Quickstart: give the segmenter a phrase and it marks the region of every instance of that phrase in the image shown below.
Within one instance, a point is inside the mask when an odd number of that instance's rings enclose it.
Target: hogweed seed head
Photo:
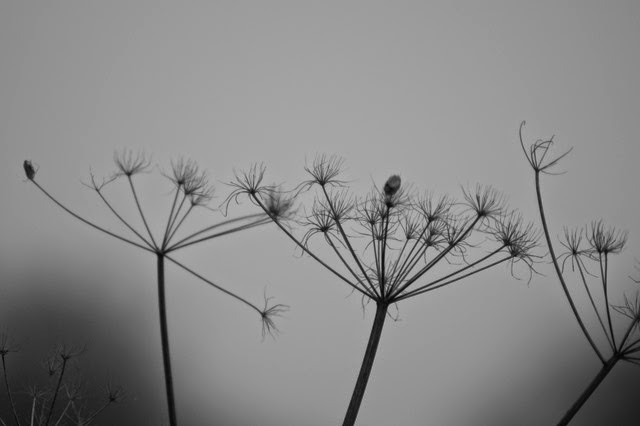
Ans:
[[[150,166],[151,160],[146,158],[146,155],[141,151],[135,153],[130,149],[124,149],[123,151],[114,153],[114,161],[118,169],[114,176],[118,177],[121,176],[125,176],[129,177],[135,174],[145,172]]]
[[[235,188],[226,198],[221,205],[226,216],[230,202],[233,201],[238,204],[239,197],[246,195],[255,203],[254,197],[263,197],[269,195],[273,188],[262,184],[266,170],[266,166],[261,163],[251,165],[248,171],[234,171],[235,180],[228,182],[227,185]]]
[[[500,215],[504,209],[504,198],[502,194],[495,189],[489,186],[478,185],[476,185],[474,190],[467,188],[463,188],[463,195],[468,207],[472,209],[478,216],[483,218],[485,217],[490,218]]]
[[[265,288],[264,299],[264,306],[261,312],[262,326],[262,334],[263,340],[267,334],[273,337],[280,332],[279,331],[275,324],[274,319],[276,317],[281,317],[285,313],[289,311],[289,306],[282,304],[276,304],[269,307],[269,302],[273,297],[266,297],[266,290]]]
[[[315,157],[311,166],[305,166],[304,169],[311,175],[313,179],[302,183],[309,186],[317,184],[323,187],[328,185],[331,186],[343,186],[347,182],[336,179],[342,171],[344,159],[334,155],[321,154],[321,155]]]
[[[627,232],[624,232],[611,227],[606,228],[602,220],[599,220],[592,223],[588,233],[587,238],[594,251],[599,254],[612,254],[619,253],[625,246],[627,238]]]
[[[294,214],[293,208],[294,200],[278,188],[272,185],[272,189],[266,193],[266,198],[265,205],[271,217],[278,220],[288,219],[287,218]]]

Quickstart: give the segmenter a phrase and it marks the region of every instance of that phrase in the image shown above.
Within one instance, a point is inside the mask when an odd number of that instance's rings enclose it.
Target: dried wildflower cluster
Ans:
[[[586,401],[617,363],[622,360],[635,364],[640,365],[640,294],[637,290],[633,298],[624,295],[624,305],[613,305],[610,301],[611,286],[609,269],[611,257],[620,253],[627,243],[627,233],[605,225],[602,220],[594,221],[588,227],[570,229],[565,227],[560,243],[565,251],[557,255],[552,241],[547,223],[542,194],[540,178],[540,174],[559,174],[549,170],[571,151],[571,149],[554,157],[550,153],[554,143],[553,138],[546,140],[538,140],[526,148],[522,136],[522,132],[525,122],[521,122],[520,131],[520,143],[528,163],[534,172],[536,193],[540,217],[549,253],[559,281],[576,320],[585,337],[602,364],[601,370],[570,408],[558,424],[563,425],[568,424]],[[578,307],[567,284],[568,275],[567,264],[571,265],[571,271],[580,284],[578,288],[584,290],[590,304],[585,307]],[[589,330],[583,318],[591,315],[597,318],[600,331],[607,343],[603,349],[592,336],[596,330]],[[612,316],[612,310],[627,318],[628,322],[620,338]]]
[[[521,262],[531,272],[536,257],[532,252],[537,243],[537,233],[518,213],[508,210],[501,194],[492,188],[480,185],[463,190],[462,200],[457,201],[448,196],[420,195],[403,183],[399,175],[390,176],[380,190],[376,186],[365,196],[353,195],[342,175],[343,160],[335,156],[321,155],[304,168],[309,177],[289,192],[264,184],[265,166],[255,164],[248,171],[236,174],[236,180],[229,183],[235,190],[227,197],[226,206],[246,196],[266,213],[271,219],[300,249],[363,297],[365,301],[372,300],[376,305],[376,315],[365,357],[343,425],[354,424],[368,379],[383,325],[390,305],[460,281],[484,270],[501,264],[514,265]]]
[[[109,380],[99,396],[93,395],[86,380],[80,375],[78,367],[73,364],[84,351],[84,347],[73,345],[58,344],[42,362],[48,379],[45,384],[30,384],[25,392],[15,391],[11,384],[8,372],[8,355],[19,351],[18,347],[6,333],[0,333],[0,356],[2,360],[2,374],[9,404],[0,404],[0,424],[9,424],[9,417],[16,425],[45,426],[51,425],[64,426],[88,426],[94,423],[98,416],[109,407],[122,401],[126,395],[122,386],[114,386]]]
[[[374,188],[366,195],[359,197],[350,192],[340,172],[344,160],[333,156],[321,155],[305,168],[310,177],[288,193],[272,186],[263,185],[265,170],[264,166],[254,166],[247,172],[236,176],[236,181],[229,183],[236,189],[227,199],[227,204],[245,194],[268,215],[300,248],[360,294],[381,303],[390,304],[451,284],[483,269],[502,263],[523,263],[531,270],[535,256],[531,253],[537,242],[537,234],[531,225],[524,222],[520,214],[507,210],[502,195],[493,188],[480,185],[463,189],[462,200],[457,201],[448,196],[436,197],[431,194],[419,195],[402,183],[400,176],[392,174],[380,189]],[[450,262],[454,271],[438,277],[431,276],[439,264]],[[322,259],[317,243],[331,249],[334,258]],[[308,213],[300,215],[290,207],[296,202]],[[294,223],[299,230],[293,231],[287,223]],[[488,244],[486,236],[493,241],[493,245]]]
[[[116,170],[111,176],[99,182],[91,172],[90,183],[84,185],[94,191],[114,217],[124,228],[125,233],[113,231],[84,218],[67,207],[50,194],[36,179],[36,170],[30,161],[24,161],[23,166],[28,181],[32,183],[54,203],[75,218],[95,229],[124,242],[155,255],[157,263],[158,295],[162,349],[170,425],[175,426],[177,422],[173,391],[166,308],[165,283],[165,259],[206,283],[248,306],[258,314],[261,321],[263,338],[268,334],[272,335],[278,332],[273,319],[289,309],[286,305],[269,303],[273,299],[265,297],[265,305],[261,307],[220,286],[173,257],[173,253],[181,249],[205,242],[216,238],[250,229],[270,222],[269,216],[263,213],[223,219],[190,233],[181,232],[186,221],[191,217],[194,209],[207,206],[214,196],[214,188],[210,184],[207,174],[192,160],[179,159],[171,163],[171,171],[163,174],[174,185],[173,194],[163,232],[159,235],[154,233],[150,225],[135,183],[136,176],[151,171],[151,161],[143,153],[126,150],[115,154],[114,159]],[[130,221],[126,220],[109,199],[108,190],[118,180],[125,180],[125,191],[130,191],[133,204],[143,226],[138,228]],[[270,206],[270,215],[275,215],[289,207],[275,196],[266,203]]]

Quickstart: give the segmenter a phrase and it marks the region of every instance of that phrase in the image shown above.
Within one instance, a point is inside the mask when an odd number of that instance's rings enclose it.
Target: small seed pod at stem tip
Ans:
[[[401,179],[399,175],[393,175],[388,178],[388,179],[385,184],[383,189],[386,196],[390,197],[396,194],[399,189],[401,185]]]
[[[33,180],[35,176],[36,172],[36,171],[33,166],[31,161],[27,160],[24,160],[23,167],[26,175],[29,180]]]

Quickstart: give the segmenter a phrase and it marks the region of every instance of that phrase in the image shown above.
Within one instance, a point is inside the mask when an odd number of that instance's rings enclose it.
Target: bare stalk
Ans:
[[[596,345],[584,324],[582,319],[579,314],[565,282],[561,269],[558,263],[550,236],[548,228],[543,204],[540,181],[540,173],[537,169],[535,172],[535,183],[537,198],[539,212],[545,237],[549,251],[549,253],[557,275],[575,318],[587,340],[598,357],[603,364],[607,362]]]
[[[175,404],[173,386],[173,378],[172,374],[168,332],[165,290],[164,263],[164,255],[158,252],[157,259],[158,298],[159,306],[159,312],[163,361],[165,382],[166,391],[170,425],[177,426],[177,421]]]
[[[155,240],[151,231],[149,227],[144,214],[135,189],[131,175],[127,175],[127,177],[137,208],[148,234],[153,244],[153,245],[157,247]]]
[[[380,339],[385,320],[387,315],[388,305],[384,303],[376,302],[376,312],[367,346],[354,390],[343,422],[343,426],[354,426],[364,394],[370,375]]]
[[[614,354],[610,359],[606,361],[597,374],[578,398],[557,424],[559,426],[565,426],[572,420],[575,415],[607,376],[619,360],[620,359],[618,354]]]

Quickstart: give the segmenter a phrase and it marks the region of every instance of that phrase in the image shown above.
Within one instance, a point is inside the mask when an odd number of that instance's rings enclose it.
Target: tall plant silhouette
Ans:
[[[271,222],[266,214],[251,214],[219,221],[183,236],[179,231],[195,209],[206,207],[214,194],[214,188],[209,184],[206,172],[200,170],[194,161],[181,159],[171,163],[171,173],[163,174],[174,186],[172,198],[163,232],[156,238],[150,226],[137,190],[134,177],[148,171],[151,167],[151,162],[144,154],[126,150],[113,156],[118,170],[109,178],[98,182],[92,173],[87,186],[94,191],[117,220],[131,235],[125,236],[121,235],[82,217],[64,205],[46,190],[36,179],[36,169],[30,161],[25,160],[23,165],[28,180],[52,201],[76,219],[101,232],[155,256],[157,275],[158,301],[163,363],[167,402],[170,425],[175,426],[177,422],[168,332],[165,287],[165,260],[169,261],[185,271],[244,304],[257,312],[262,322],[263,337],[276,331],[274,318],[287,310],[287,306],[280,304],[269,304],[271,298],[265,297],[263,308],[258,306],[213,282],[183,263],[169,255],[181,249],[230,234],[250,229]],[[130,192],[133,204],[140,221],[137,228],[117,210],[107,196],[105,188],[113,182],[125,180],[125,191]],[[281,205],[271,209],[280,209],[279,214],[286,215],[287,206]]]
[[[342,425],[354,425],[362,401],[390,306],[463,280],[497,265],[522,262],[531,268],[533,260],[531,249],[536,245],[536,235],[531,225],[525,224],[516,212],[507,213],[501,195],[490,187],[480,186],[464,189],[462,202],[456,202],[449,196],[420,195],[403,185],[399,176],[392,175],[380,189],[374,187],[369,194],[359,197],[352,194],[341,176],[343,162],[339,157],[322,155],[304,168],[310,177],[288,193],[276,187],[263,184],[265,169],[264,165],[253,165],[249,170],[236,174],[236,179],[229,184],[235,188],[226,202],[238,202],[240,197],[248,196],[255,205],[259,206],[299,249],[368,301],[374,302],[376,309],[371,331],[358,377]],[[290,205],[294,200],[308,212],[298,217],[293,225],[270,206]],[[296,232],[294,224],[303,229]],[[443,270],[448,261],[451,268]],[[320,249],[330,252],[321,255]]]
[[[541,175],[553,175],[559,173],[552,170],[572,149],[554,157],[551,151],[554,143],[553,138],[535,141],[526,148],[522,136],[524,121],[520,125],[519,135],[520,143],[526,158],[534,173],[536,197],[542,226],[551,261],[560,284],[574,316],[584,336],[601,363],[601,368],[588,385],[559,421],[557,425],[567,425],[620,360],[640,366],[640,295],[637,291],[634,297],[624,296],[624,304],[617,306],[610,303],[610,275],[609,270],[611,258],[622,251],[626,243],[627,233],[605,225],[602,220],[594,221],[588,226],[570,229],[565,227],[560,242],[563,251],[558,255],[551,239],[544,206],[541,185]],[[612,316],[612,311],[619,313],[629,321],[622,334],[617,333]],[[573,297],[578,290],[583,291],[589,302],[586,306],[577,306]],[[579,283],[578,289],[569,290],[567,264],[571,265],[571,273]],[[587,315],[597,320],[598,326],[595,330],[589,330],[584,320]],[[594,339],[595,332],[601,335],[601,339]]]

